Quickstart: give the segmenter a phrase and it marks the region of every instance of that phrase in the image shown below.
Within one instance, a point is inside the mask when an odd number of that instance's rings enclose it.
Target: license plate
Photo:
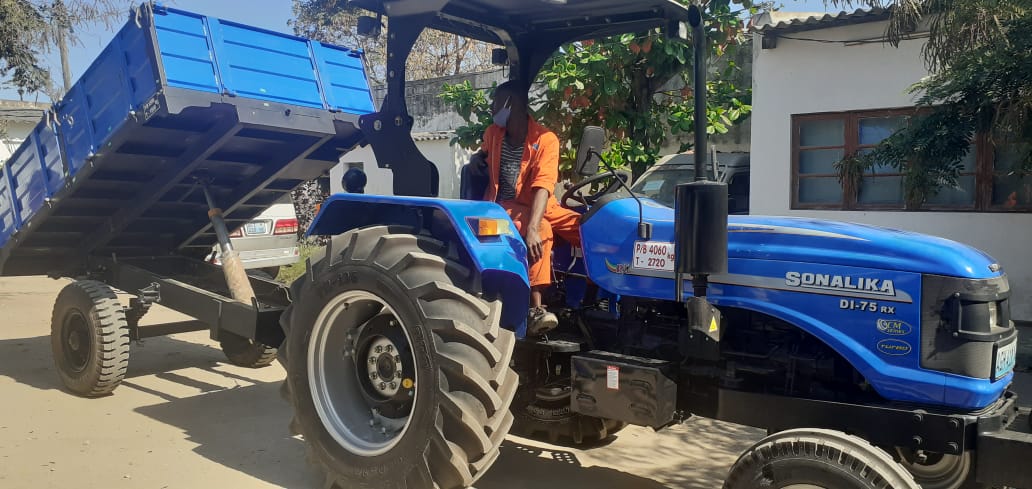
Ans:
[[[645,241],[636,241],[634,247],[634,253],[633,257],[632,268],[644,270],[670,271],[674,270],[675,255],[674,244],[669,242]]]
[[[268,234],[269,230],[269,226],[267,222],[250,222],[245,225],[244,229],[245,235],[263,235]]]
[[[1010,343],[1010,344],[997,347],[994,378],[1000,378],[1006,375],[1014,369],[1016,361],[1017,340]]]

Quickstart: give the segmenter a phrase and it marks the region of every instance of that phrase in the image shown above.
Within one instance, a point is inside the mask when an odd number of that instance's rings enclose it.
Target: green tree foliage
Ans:
[[[0,85],[16,87],[20,95],[42,91],[49,91],[52,85],[50,72],[44,65],[40,57],[62,43],[76,43],[76,27],[89,23],[113,18],[127,12],[128,3],[116,0],[0,0]]]
[[[346,0],[292,0],[295,19],[288,21],[297,35],[350,47],[362,48],[367,59],[368,74],[375,84],[385,84],[386,48],[386,39],[389,34],[389,24],[383,35],[373,39],[357,34],[357,18],[365,12],[349,5]],[[409,80],[430,78],[483,70],[491,67],[490,50],[485,43],[434,30],[427,29],[416,42],[408,58],[406,74]]]
[[[694,112],[692,92],[692,41],[667,38],[657,30],[567,44],[545,64],[537,79],[540,89],[532,90],[531,103],[535,117],[567,143],[575,143],[586,125],[598,125],[607,129],[611,144],[604,157],[614,166],[629,167],[637,176],[657,160],[661,146],[671,136],[688,142],[694,129]],[[747,72],[743,74],[741,64],[748,55],[749,42],[742,19],[743,13],[755,14],[759,7],[752,1],[711,0],[706,6],[707,37],[711,78],[708,83],[707,130],[710,134],[724,133],[750,114],[751,90]],[[458,130],[454,143],[474,147],[490,122],[488,100],[480,90],[465,83],[445,87],[442,97],[451,103],[468,124]],[[561,158],[561,170],[570,170],[575,152],[575,144],[568,144]],[[686,144],[680,149],[687,150],[691,146]]]
[[[1009,171],[1020,176],[1032,175],[1032,24],[1032,0],[897,0],[889,3],[893,10],[887,34],[890,42],[898,44],[919,26],[926,24],[930,32],[923,54],[931,75],[910,88],[921,110],[902,128],[868,153],[848,158],[837,165],[842,182],[857,191],[863,173],[879,165],[891,166],[903,174],[904,195],[908,208],[918,208],[942,188],[956,186],[964,158],[973,148],[972,143],[979,134],[988,135],[989,142],[1017,153],[1021,163]],[[885,2],[865,0],[855,3],[880,6]],[[848,1],[832,1],[833,4],[852,4]]]

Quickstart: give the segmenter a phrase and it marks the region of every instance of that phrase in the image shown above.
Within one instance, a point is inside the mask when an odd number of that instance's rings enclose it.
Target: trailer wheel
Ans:
[[[767,488],[790,489],[919,489],[911,475],[885,451],[872,445],[860,438],[836,431],[819,429],[797,429],[780,432],[761,440],[743,453],[732,467],[724,484],[724,489],[752,489]]]
[[[920,458],[914,450],[907,448],[896,448],[899,461],[913,476],[916,482],[924,489],[981,489],[988,487],[975,482],[974,471],[974,454],[970,451],[965,452],[961,455],[956,455],[927,452]]]
[[[477,289],[474,274],[454,260],[446,245],[405,228],[374,227],[352,231],[341,237],[349,246],[315,278],[304,283],[290,311],[286,348],[287,390],[296,415],[290,426],[301,434],[309,447],[309,459],[327,475],[325,487],[360,488],[456,489],[470,486],[493,464],[513,420],[509,408],[519,381],[509,365],[516,337],[499,326],[501,303],[489,303],[466,291]]]
[[[260,368],[268,366],[276,359],[277,349],[249,339],[222,330],[219,334],[220,346],[229,361],[235,365],[247,368]]]
[[[512,430],[514,434],[555,444],[570,444],[577,446],[587,446],[600,444],[628,425],[620,421],[594,417],[571,412],[570,388],[553,388],[543,387],[535,390],[535,400],[526,406],[514,409],[515,421]]]
[[[82,280],[67,285],[60,292],[56,300],[52,318],[51,343],[54,360],[61,379],[65,386],[75,394],[87,397],[97,397],[109,394],[120,384],[127,370],[129,355],[129,330],[123,307],[113,289],[104,283],[90,280]]]

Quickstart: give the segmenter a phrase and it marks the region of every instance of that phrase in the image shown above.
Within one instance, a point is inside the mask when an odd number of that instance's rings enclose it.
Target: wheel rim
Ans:
[[[956,489],[962,486],[969,476],[972,465],[970,459],[971,455],[968,451],[962,455],[954,455],[931,452],[927,452],[925,461],[920,460],[914,450],[903,448],[897,448],[901,464],[912,474],[917,482],[927,489]]]
[[[415,387],[417,381],[408,333],[400,319],[384,299],[367,291],[350,291],[337,296],[329,301],[316,319],[308,349],[308,366],[309,382],[315,406],[324,427],[340,446],[356,455],[368,457],[384,454],[394,448],[407,432],[412,409],[418,399]]]
[[[86,318],[79,311],[71,311],[66,317],[62,327],[62,335],[61,340],[63,345],[64,356],[68,368],[77,373],[84,371],[88,363],[92,346],[92,340]]]

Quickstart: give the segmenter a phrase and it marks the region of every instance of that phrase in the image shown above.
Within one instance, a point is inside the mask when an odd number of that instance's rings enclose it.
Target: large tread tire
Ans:
[[[309,458],[326,476],[326,487],[384,489],[456,489],[468,487],[481,477],[498,457],[500,446],[514,421],[509,408],[518,387],[518,376],[510,367],[515,338],[512,332],[500,328],[501,303],[488,303],[469,291],[479,289],[476,275],[459,263],[454,249],[430,237],[418,235],[410,228],[380,226],[354,230],[340,237],[348,246],[336,257],[328,257],[315,269],[316,278],[296,283],[301,288],[283,321],[287,334],[283,358],[288,374],[283,394],[289,397],[295,413],[290,429],[302,435],[308,446]],[[336,442],[317,413],[309,377],[309,343],[316,320],[327,303],[336,296],[354,290],[368,291],[388,301],[410,338],[417,371],[416,404],[412,408],[408,427],[395,446],[381,455],[366,457],[355,455]]]
[[[247,338],[226,332],[220,332],[219,337],[220,347],[229,361],[234,365],[246,368],[260,368],[268,366],[276,360],[277,354],[277,348],[271,347]]]
[[[559,445],[587,448],[599,445],[609,440],[618,432],[628,425],[624,422],[574,413],[570,410],[569,396],[565,396],[566,402],[550,402],[536,400],[528,405],[514,409],[514,425],[511,433],[524,437]]]
[[[781,488],[795,486],[835,489],[919,489],[912,476],[885,451],[860,438],[837,431],[820,429],[795,429],[777,433],[758,442],[743,453],[732,467],[724,484],[723,489],[740,489]]]
[[[60,292],[56,300],[52,316],[51,343],[54,360],[62,382],[72,392],[83,397],[98,397],[111,394],[124,378],[128,366],[130,345],[129,330],[123,307],[113,289],[104,283],[91,280],[80,280],[65,286]],[[82,333],[77,336],[76,344],[81,350],[73,350],[68,341],[68,327]]]

